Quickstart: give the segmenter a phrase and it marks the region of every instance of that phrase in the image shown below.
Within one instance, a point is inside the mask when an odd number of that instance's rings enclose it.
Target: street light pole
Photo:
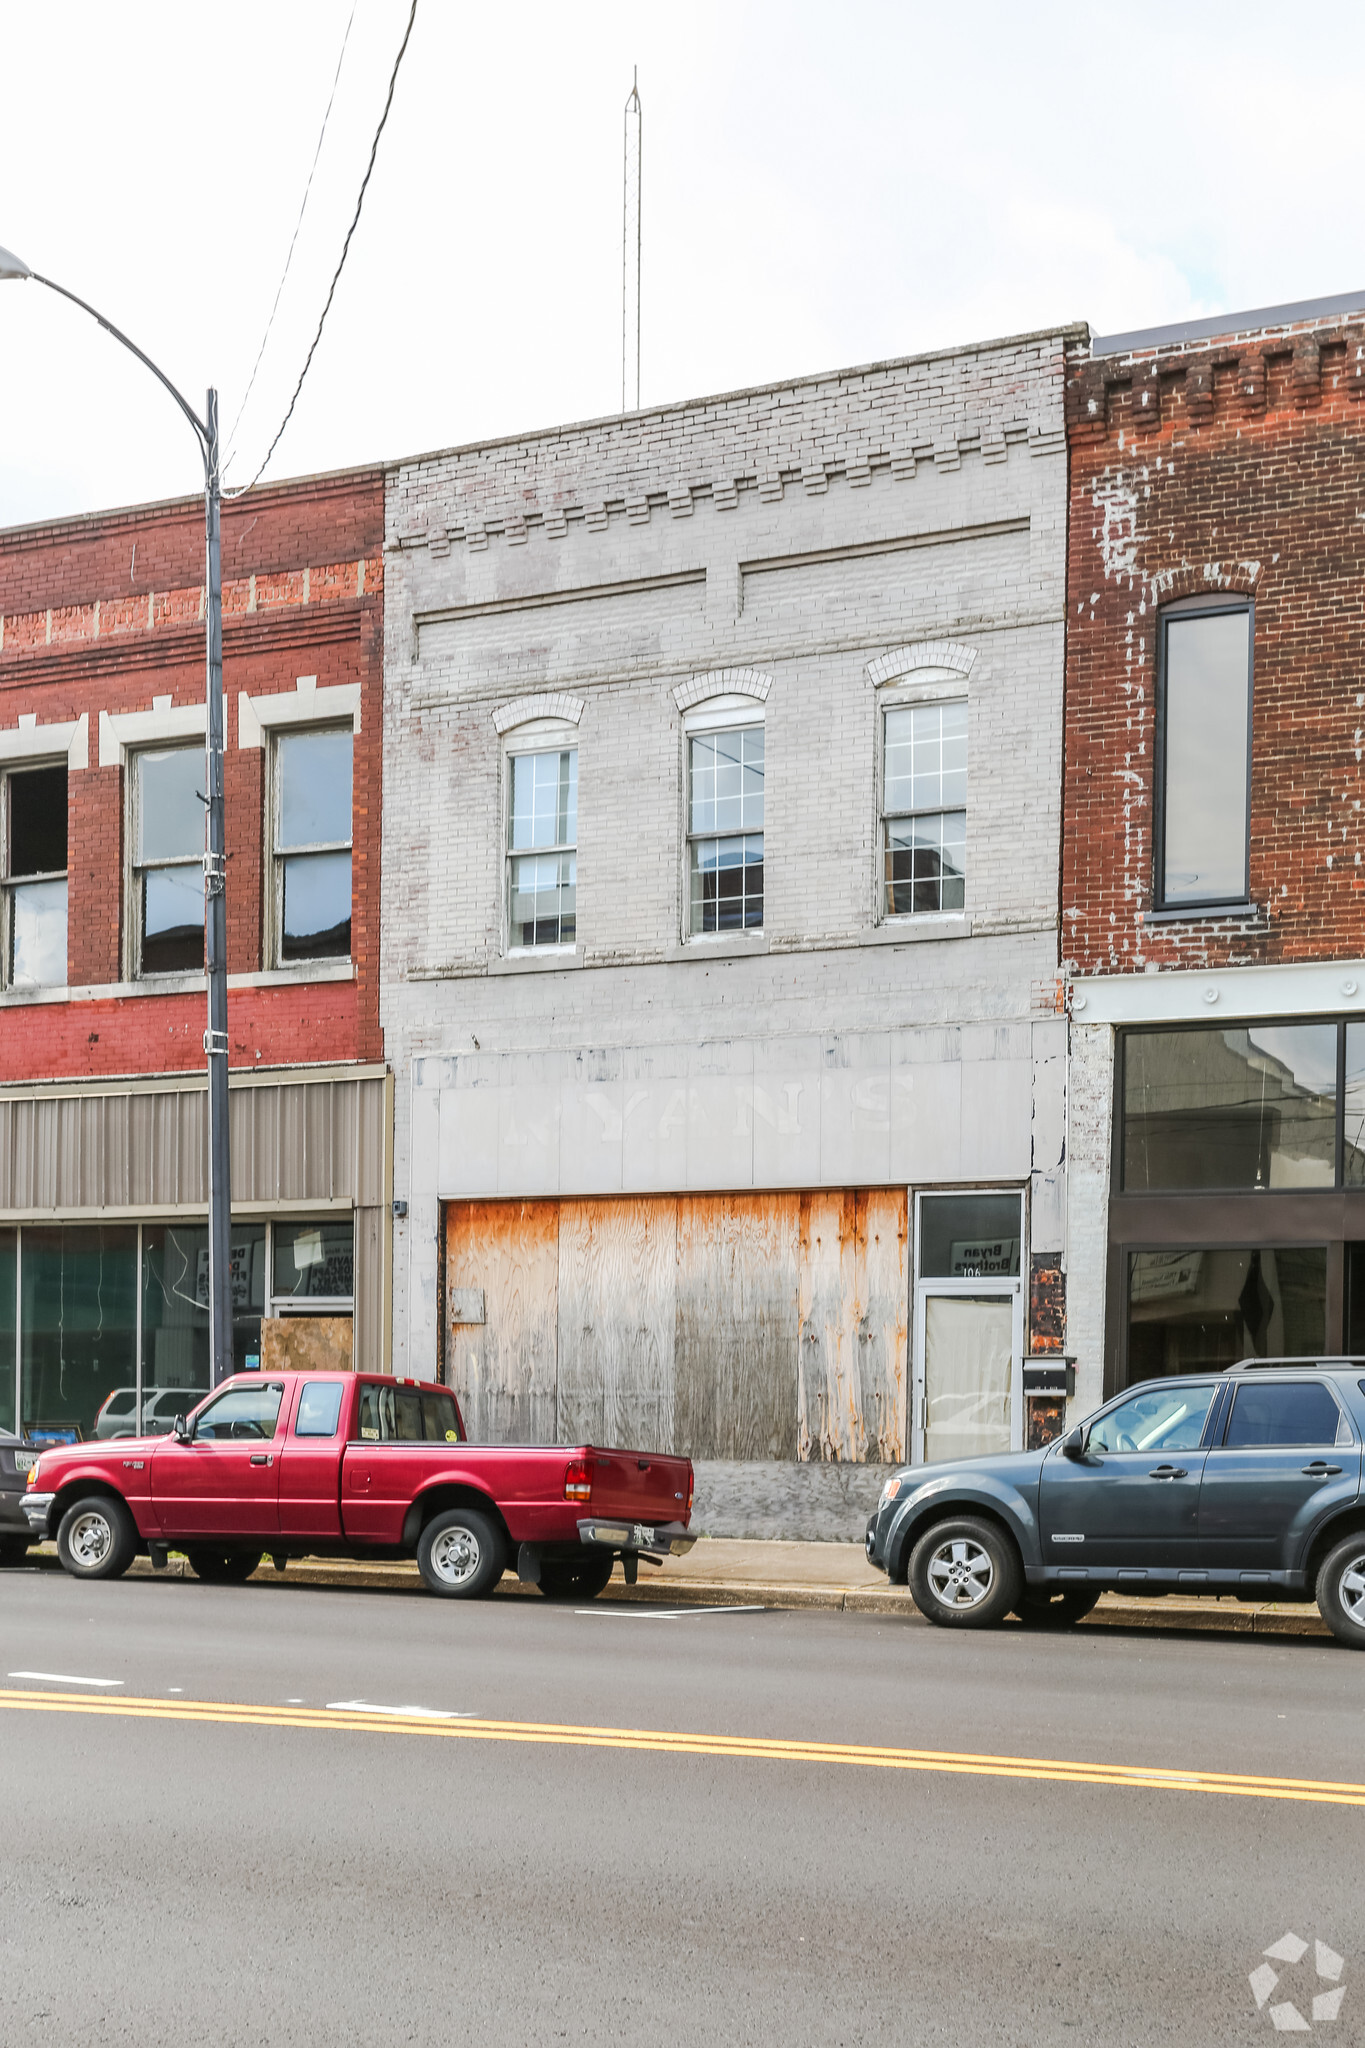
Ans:
[[[209,1013],[203,1043],[208,1065],[209,1146],[209,1229],[210,1380],[215,1387],[233,1373],[233,1331],[230,1256],[230,1151],[227,1024],[224,775],[220,512],[220,455],[217,390],[207,391],[206,420],[202,420],[157,365],[109,320],[80,297],[32,270],[12,253],[0,247],[0,281],[32,279],[82,308],[147,367],[176,401],[198,437],[205,470],[206,562],[206,756],[204,884],[205,898],[205,956]]]

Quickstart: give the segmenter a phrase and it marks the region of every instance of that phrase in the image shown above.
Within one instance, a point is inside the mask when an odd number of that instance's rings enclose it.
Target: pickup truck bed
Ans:
[[[490,1592],[509,1565],[547,1592],[589,1597],[604,1586],[618,1557],[632,1581],[642,1557],[655,1562],[691,1547],[692,1467],[686,1458],[600,1448],[469,1444],[454,1395],[431,1383],[363,1373],[240,1374],[199,1404],[170,1435],[45,1449],[30,1474],[23,1508],[31,1540],[55,1536],[64,1568],[82,1578],[117,1577],[141,1549],[161,1563],[169,1545],[183,1550],[200,1577],[240,1581],[267,1553],[280,1564],[297,1555],[415,1556],[430,1590],[459,1598]]]

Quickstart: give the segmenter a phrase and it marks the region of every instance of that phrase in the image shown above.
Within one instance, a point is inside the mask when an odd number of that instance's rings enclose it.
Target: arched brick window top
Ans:
[[[1192,597],[1255,596],[1262,564],[1256,561],[1221,561],[1195,565],[1186,564],[1156,573],[1147,581],[1148,602],[1158,607],[1165,607],[1179,600]]]
[[[967,680],[977,660],[976,650],[968,645],[945,640],[904,645],[866,663],[866,673],[874,688],[901,681],[920,671],[928,670]]]
[[[766,702],[772,686],[771,676],[751,668],[728,668],[694,676],[675,687],[673,694],[676,707],[685,714],[708,700],[722,698],[748,698],[761,705]]]
[[[527,724],[548,720],[557,721],[575,726],[579,725],[585,706],[584,701],[562,693],[543,693],[510,701],[494,709],[493,720],[497,734],[502,735]]]

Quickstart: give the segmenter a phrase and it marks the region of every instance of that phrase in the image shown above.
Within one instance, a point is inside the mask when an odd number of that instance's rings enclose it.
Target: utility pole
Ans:
[[[622,412],[640,407],[641,261],[642,108],[638,92],[638,67],[624,114],[623,285]]]

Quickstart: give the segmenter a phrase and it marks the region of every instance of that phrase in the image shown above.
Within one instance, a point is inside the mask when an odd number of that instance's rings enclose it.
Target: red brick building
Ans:
[[[189,500],[0,532],[0,1426],[110,1434],[154,1418],[158,1396],[205,1382],[206,1182],[202,893],[205,606],[203,501]],[[320,1313],[360,1355],[381,1360],[389,1345],[388,1090],[379,1020],[378,953],[383,626],[383,473],[374,469],[260,489],[223,510],[223,577],[229,983],[236,1349],[243,1359],[305,1338]]]
[[[1355,296],[1101,340],[1073,353],[1066,373],[1070,487],[1061,954],[1071,987],[1069,1323],[1085,1397],[1137,1378],[1244,1356],[1365,1347],[1365,888],[1361,836],[1365,731],[1365,292]]]

